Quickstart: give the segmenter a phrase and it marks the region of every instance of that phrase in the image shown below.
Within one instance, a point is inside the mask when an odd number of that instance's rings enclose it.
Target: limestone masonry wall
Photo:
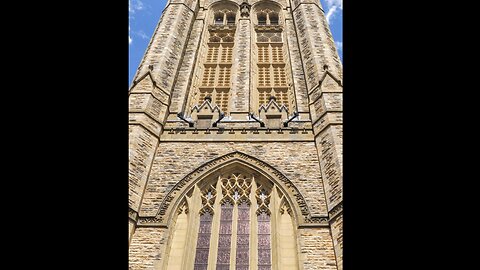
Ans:
[[[333,240],[334,248],[336,255],[338,259],[338,270],[342,270],[343,268],[343,237],[343,215],[340,214],[335,217],[331,222],[331,228]]]
[[[166,233],[166,229],[162,228],[148,228],[142,227],[136,229],[129,247],[129,270],[152,269],[160,269],[161,261],[164,250],[167,240]]]
[[[318,158],[314,142],[271,142],[251,143],[215,142],[211,143],[203,142],[187,142],[183,143],[171,142],[161,142],[153,162],[151,174],[146,189],[140,213],[141,216],[156,216],[163,199],[173,186],[190,172],[213,159],[235,151],[239,151],[257,158],[269,164],[277,169],[293,182],[304,196],[310,211],[312,215],[327,215],[324,193]]]
[[[329,228],[306,228],[298,230],[299,241],[300,245],[299,261],[303,261],[303,269],[307,270],[337,270],[335,255],[330,234]]]

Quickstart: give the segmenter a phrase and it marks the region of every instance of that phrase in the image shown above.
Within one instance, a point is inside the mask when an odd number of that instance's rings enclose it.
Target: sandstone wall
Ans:
[[[189,173],[203,164],[213,159],[235,151],[239,151],[257,158],[269,164],[281,172],[295,184],[304,197],[312,215],[327,215],[322,179],[320,172],[318,158],[314,142],[263,142],[259,143],[233,142],[161,142],[153,162],[150,177],[146,189],[140,214],[142,216],[154,216],[158,213],[161,202],[174,185]]]

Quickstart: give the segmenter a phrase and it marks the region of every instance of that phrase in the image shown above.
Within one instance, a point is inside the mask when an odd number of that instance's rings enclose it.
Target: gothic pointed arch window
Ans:
[[[256,91],[256,96],[254,93],[254,101],[259,107],[267,104],[273,96],[279,105],[283,105],[291,112],[295,111],[295,106],[294,95],[291,86],[292,79],[289,70],[288,51],[285,47],[283,25],[281,22],[281,13],[282,9],[274,3],[265,1],[254,6],[253,11],[256,16],[254,16],[255,43],[256,53],[253,60],[256,61],[256,66],[257,76],[255,77]]]
[[[238,270],[256,269],[260,270],[283,269],[298,269],[298,264],[293,213],[285,195],[281,191],[278,186],[263,176],[250,170],[236,167],[218,174],[213,174],[193,186],[186,194],[178,208],[183,209],[188,205],[188,215],[184,210],[179,210],[175,212],[180,222],[173,222],[172,235],[168,246],[172,247],[167,254],[169,262],[164,265],[165,269],[185,269],[204,270],[208,269],[227,270],[233,269]],[[178,262],[178,258],[182,258],[182,262]],[[178,248],[183,244],[183,249]]]
[[[208,29],[206,41],[206,51],[203,57],[201,68],[203,70],[196,87],[194,97],[192,100],[191,108],[202,103],[206,97],[210,97],[213,106],[218,106],[223,113],[227,113],[229,109],[233,58],[233,52],[236,28],[237,15],[239,11],[239,6],[226,2],[218,2],[211,7],[210,11],[207,15]]]

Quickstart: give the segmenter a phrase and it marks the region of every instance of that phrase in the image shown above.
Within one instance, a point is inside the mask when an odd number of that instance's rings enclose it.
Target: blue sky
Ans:
[[[147,47],[154,30],[162,12],[166,5],[167,0],[129,0],[129,86],[133,79],[133,77]],[[329,22],[333,37],[335,41],[340,57],[343,63],[342,51],[343,47],[342,27],[343,4],[342,0],[320,0],[321,3],[325,11],[327,20]]]

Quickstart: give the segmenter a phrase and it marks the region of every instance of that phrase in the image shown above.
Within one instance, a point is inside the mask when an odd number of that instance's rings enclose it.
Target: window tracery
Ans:
[[[282,249],[282,239],[275,240],[275,236],[272,232],[272,223],[276,221],[271,216],[274,211],[280,216],[286,211],[290,213],[288,202],[275,185],[267,179],[261,177],[257,178],[251,173],[234,171],[216,176],[216,181],[205,179],[205,182],[195,185],[194,190],[186,192],[188,199],[183,199],[176,211],[178,215],[189,215],[189,226],[196,232],[190,235],[197,237],[194,256],[191,260],[191,264],[187,262],[177,269],[191,269],[188,265],[192,265],[194,270],[207,269],[213,266],[217,269],[227,270],[231,269],[240,270],[247,270],[255,266],[260,270],[272,270],[272,245],[278,244],[277,252]],[[276,224],[292,231],[288,234],[294,237],[292,221],[287,222],[281,219],[283,223]],[[291,241],[287,246],[286,256],[292,256]],[[281,269],[297,269],[297,267],[291,266],[278,268]],[[196,208],[188,205],[195,201],[199,204]],[[188,242],[185,247],[188,251]],[[192,224],[197,224],[193,229]],[[190,207],[194,211],[188,211]],[[252,249],[258,251],[252,253]],[[188,256],[184,256],[188,262]]]
[[[255,7],[256,23],[254,27],[256,36],[256,66],[257,70],[256,85],[256,99],[259,109],[262,105],[266,106],[273,97],[279,105],[284,106],[289,110],[294,107],[294,99],[293,94],[290,88],[289,78],[290,74],[287,71],[287,59],[283,41],[283,27],[280,22],[280,8],[271,3],[261,3]]]
[[[236,26],[235,25],[237,11],[233,8],[217,8],[213,13],[213,20],[208,28],[207,51],[203,63],[203,73],[200,80],[200,84],[196,92],[193,106],[202,103],[206,97],[210,97],[213,106],[218,105],[219,109],[225,114],[228,110],[231,84],[233,57],[233,52]]]

